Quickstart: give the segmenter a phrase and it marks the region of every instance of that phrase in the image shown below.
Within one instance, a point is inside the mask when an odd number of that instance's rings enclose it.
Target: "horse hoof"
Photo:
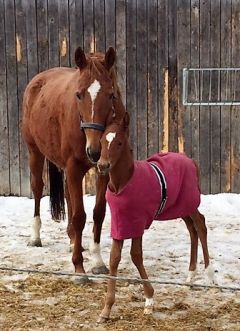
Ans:
[[[97,323],[102,324],[107,322],[108,320],[109,322],[109,317],[104,316],[100,315],[98,321],[97,319]]]
[[[192,284],[193,284],[196,278],[197,272],[195,269],[194,271],[190,271],[188,272],[188,276],[186,280],[186,283],[191,285]]]
[[[74,283],[77,285],[83,285],[90,284],[92,281],[86,276],[77,276],[77,274],[74,278]]]
[[[144,315],[151,315],[153,312],[153,306],[148,306],[144,308]]]
[[[103,266],[97,267],[93,267],[92,269],[92,273],[95,274],[109,274],[109,270],[104,264]]]
[[[39,239],[31,240],[28,242],[27,246],[32,247],[42,247],[42,243],[40,237]]]

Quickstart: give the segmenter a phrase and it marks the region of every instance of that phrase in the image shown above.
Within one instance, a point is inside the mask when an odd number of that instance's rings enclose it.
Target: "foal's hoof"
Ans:
[[[153,313],[153,306],[146,306],[144,309],[144,315],[152,315]]]
[[[42,247],[42,243],[40,237],[39,239],[31,240],[28,242],[27,246],[32,247]]]
[[[109,270],[104,264],[103,266],[97,267],[93,267],[92,269],[92,273],[95,274],[109,274]]]
[[[186,283],[191,285],[192,284],[193,284],[196,279],[197,271],[198,270],[193,270],[195,271],[189,271],[188,274],[186,281]]]
[[[108,320],[109,322],[109,317],[104,316],[100,315],[98,321],[97,319],[97,323],[102,324],[107,322]]]

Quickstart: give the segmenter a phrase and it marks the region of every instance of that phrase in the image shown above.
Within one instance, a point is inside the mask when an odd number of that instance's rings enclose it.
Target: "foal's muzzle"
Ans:
[[[110,168],[110,163],[108,162],[103,162],[99,161],[97,164],[97,168],[99,173],[102,174],[107,174],[109,172]]]

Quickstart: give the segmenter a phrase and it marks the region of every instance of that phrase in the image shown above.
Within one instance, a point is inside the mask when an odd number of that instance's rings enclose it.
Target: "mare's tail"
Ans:
[[[63,171],[59,170],[52,162],[48,161],[49,180],[50,184],[50,204],[51,214],[53,219],[56,220],[64,219],[65,218],[65,214],[64,193],[64,176]]]

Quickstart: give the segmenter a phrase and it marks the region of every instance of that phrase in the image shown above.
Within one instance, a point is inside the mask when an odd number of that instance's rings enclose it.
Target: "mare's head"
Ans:
[[[116,57],[116,54],[114,49],[110,47],[105,54],[99,53],[91,53],[86,55],[80,47],[75,52],[75,61],[80,73],[78,77],[76,95],[81,121],[81,128],[84,132],[86,136],[86,153],[91,162],[95,163],[99,160],[101,150],[100,141],[102,135],[107,125],[121,118],[124,114],[124,108],[122,103],[120,93],[116,81],[116,77],[114,65]]]
[[[114,123],[108,126],[103,135],[101,139],[101,155],[99,160],[97,164],[98,170],[100,173],[105,174],[115,167],[115,166],[123,156],[129,155],[128,151],[130,150],[129,141],[129,115],[126,111],[124,116],[120,123]]]

